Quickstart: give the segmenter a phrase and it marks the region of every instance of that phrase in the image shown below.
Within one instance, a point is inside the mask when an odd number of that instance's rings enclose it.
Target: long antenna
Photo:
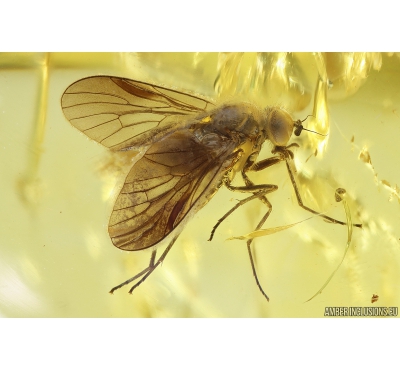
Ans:
[[[305,119],[301,120],[302,121],[299,120],[296,122],[300,121],[302,123],[306,120],[307,120],[308,117],[312,117],[316,118],[312,115],[307,115]]]

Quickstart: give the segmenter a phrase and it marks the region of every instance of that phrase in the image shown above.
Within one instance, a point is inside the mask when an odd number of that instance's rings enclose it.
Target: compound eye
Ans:
[[[286,146],[293,132],[294,122],[292,118],[288,113],[281,109],[277,108],[271,110],[267,117],[267,131],[269,140],[276,146]]]

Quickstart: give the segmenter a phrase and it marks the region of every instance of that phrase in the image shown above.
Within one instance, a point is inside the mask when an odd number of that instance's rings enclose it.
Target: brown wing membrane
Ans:
[[[154,85],[122,78],[106,76],[94,76],[77,81],[67,88],[62,97],[61,103],[64,114],[71,124],[92,139],[115,151],[131,147],[144,145],[157,140],[165,134],[169,127],[178,126],[182,121],[179,117],[198,113],[209,109],[214,104],[202,98]]]
[[[232,154],[236,144],[231,141],[221,139],[211,148],[195,140],[190,130],[182,130],[171,134],[160,141],[152,144],[140,160],[134,164],[127,177],[115,204],[109,223],[109,233],[113,243],[117,247],[124,250],[138,250],[147,248],[159,242],[175,229],[189,213],[195,212],[205,204],[212,196],[220,185],[224,175],[232,164]]]

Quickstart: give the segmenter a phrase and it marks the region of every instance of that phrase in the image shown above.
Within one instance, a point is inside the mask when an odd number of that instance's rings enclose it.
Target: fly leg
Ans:
[[[223,221],[237,209],[241,206],[248,202],[252,200],[257,199],[266,194],[277,190],[278,186],[271,184],[256,185],[242,186],[234,186],[230,185],[230,181],[228,179],[224,180],[224,184],[229,190],[239,192],[253,193],[253,195],[240,201],[219,219],[212,229],[208,242],[212,240],[216,230]]]
[[[259,289],[266,299],[269,301],[269,298],[263,289],[257,275],[255,263],[252,252],[251,245],[253,239],[249,239],[246,243],[253,274],[257,285]],[[268,207],[268,211],[267,211],[259,222],[255,229],[255,231],[260,229],[264,224],[268,218],[272,211],[272,204],[268,200],[264,194],[257,194],[259,199]],[[254,166],[257,166],[257,163],[253,163],[249,161],[245,166],[241,174],[246,185],[250,187],[254,186],[252,181],[248,177],[246,173],[248,171],[253,170]],[[263,169],[271,166],[278,163],[283,160],[282,156],[276,156],[278,157],[273,157],[263,160]]]
[[[248,241],[247,239],[247,248],[251,265],[254,278],[259,289],[266,299],[269,301],[269,297],[267,295],[264,291],[258,278],[256,270],[255,263],[252,253],[251,244],[253,239],[249,239]],[[265,203],[269,209],[259,222],[255,230],[255,231],[260,229],[266,221],[272,211],[272,205],[267,199],[265,196],[258,198],[263,201],[264,205]]]
[[[292,151],[287,148],[294,146],[298,146],[297,144],[293,144],[287,147],[275,147],[272,152],[280,154],[280,155],[285,162],[290,179],[295,192],[298,204],[300,207],[312,213],[321,217],[328,222],[336,224],[346,225],[346,223],[335,219],[320,213],[308,207],[303,203],[294,175],[296,171],[293,167],[292,163],[293,155]],[[269,166],[267,160],[265,161],[261,161],[252,166],[251,169],[253,171],[259,171]],[[362,228],[362,224],[352,224],[356,227]]]
[[[238,208],[248,202],[261,196],[266,194],[277,190],[279,188],[275,185],[269,184],[258,185],[254,185],[249,179],[245,173],[251,166],[250,162],[244,169],[241,173],[246,186],[238,186],[238,187],[230,185],[230,179],[224,179],[224,184],[229,190],[234,191],[243,192],[247,192],[253,193],[253,195],[240,201],[225,214],[220,218],[214,226],[211,232],[209,240],[210,242],[213,238],[214,234],[216,230],[223,221]],[[263,169],[271,166],[278,163],[285,159],[281,156],[275,156],[262,161],[264,165]]]
[[[163,253],[155,263],[156,255],[156,250],[153,251],[151,255],[148,267],[147,267],[133,277],[118,285],[111,289],[109,293],[113,294],[114,291],[138,279],[143,276],[129,291],[130,294],[132,294],[133,290],[137,288],[141,284],[145,281],[158,266],[160,264],[161,264],[172,247],[179,235],[178,233],[171,241]]]
[[[273,189],[269,191],[268,190],[262,191],[262,190],[240,201],[225,214],[220,218],[214,226],[211,232],[210,237],[208,241],[212,240],[216,230],[223,221],[229,216],[237,209],[241,206],[248,202],[252,200],[257,199],[262,195],[275,190],[277,189]],[[273,186],[275,185],[270,185]]]
[[[226,213],[223,217],[218,220],[211,233],[209,241],[211,240],[218,226],[231,214],[242,205],[254,199],[260,199],[269,209],[259,222],[256,228],[256,230],[261,228],[269,216],[272,211],[272,206],[265,195],[277,190],[278,186],[270,184],[255,185],[247,176],[246,172],[250,170],[254,165],[252,161],[248,160],[243,169],[241,174],[246,186],[232,186],[228,178],[224,180],[224,183],[227,188],[232,191],[247,192],[253,193],[254,194],[240,201]],[[269,298],[263,289],[258,278],[252,253],[251,246],[252,239],[247,241],[247,247],[254,278],[258,287],[265,298],[269,301]],[[271,166],[280,162],[285,159],[281,155],[269,158],[263,161],[263,169]]]
[[[225,219],[235,210],[240,206],[249,201],[255,199],[260,199],[269,208],[266,214],[262,218],[258,224],[255,230],[260,229],[265,222],[269,216],[272,210],[272,206],[265,196],[265,194],[272,192],[278,189],[278,186],[274,185],[264,184],[266,185],[253,185],[251,181],[248,178],[246,174],[242,170],[242,176],[246,184],[246,187],[234,187],[226,184],[229,190],[235,191],[239,191],[243,192],[245,191],[254,192],[254,188],[255,189],[263,187],[265,188],[256,192],[251,196],[241,201],[220,219],[217,224],[212,231],[212,235],[218,225]],[[269,297],[268,296],[263,289],[259,281],[255,267],[254,259],[252,254],[251,245],[252,239],[247,240],[247,248],[254,277],[257,285],[264,297],[269,301]]]

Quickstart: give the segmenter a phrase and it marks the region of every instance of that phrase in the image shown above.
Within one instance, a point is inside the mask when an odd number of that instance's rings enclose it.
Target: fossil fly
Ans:
[[[303,204],[296,184],[292,162],[293,154],[288,143],[293,133],[298,136],[304,128],[300,120],[294,121],[286,111],[277,107],[260,108],[250,103],[227,103],[218,107],[208,99],[148,83],[113,76],[93,76],[76,81],[66,89],[62,96],[61,103],[64,114],[71,124],[90,138],[113,151],[139,151],[138,158],[130,170],[115,203],[109,220],[108,231],[113,244],[119,249],[131,251],[153,248],[148,266],[135,276],[111,289],[110,293],[134,281],[130,293],[144,281],[166,257],[187,220],[207,203],[221,186],[226,186],[229,190],[248,193],[249,197],[241,201],[221,218],[213,228],[210,239],[221,222],[242,204],[257,199],[265,204],[267,210],[255,229],[260,229],[273,209],[266,195],[277,190],[278,186],[271,184],[254,184],[248,176],[248,172],[262,170],[280,162],[285,162],[300,206],[332,223],[346,224],[311,209]],[[268,140],[273,146],[271,158],[256,161],[262,146]],[[269,300],[258,279],[250,246],[252,240],[247,240],[247,247],[254,277],[262,294]],[[170,241],[163,253],[157,258],[157,247],[167,236]],[[231,186],[235,174],[239,174],[245,182],[243,186]]]

